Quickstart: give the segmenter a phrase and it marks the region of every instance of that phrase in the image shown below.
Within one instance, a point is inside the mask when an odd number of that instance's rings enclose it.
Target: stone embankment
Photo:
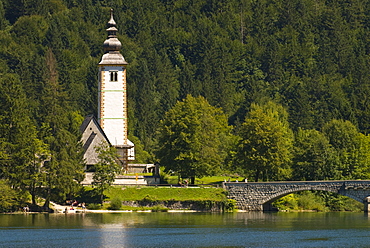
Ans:
[[[133,207],[147,207],[151,208],[153,207],[160,206],[166,208],[170,210],[191,210],[200,211],[219,212],[224,211],[225,207],[225,203],[223,202],[207,201],[149,201],[125,201],[124,200],[123,205]]]

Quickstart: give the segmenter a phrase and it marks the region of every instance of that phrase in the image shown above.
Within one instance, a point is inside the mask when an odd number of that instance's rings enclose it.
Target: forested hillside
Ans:
[[[1,174],[13,180],[21,187],[34,187],[42,179],[52,192],[56,188],[64,188],[64,192],[73,192],[69,185],[72,173],[77,180],[82,170],[81,152],[76,144],[79,138],[78,128],[85,115],[97,112],[97,65],[103,53],[102,45],[106,37],[105,30],[110,8],[113,8],[122,47],[121,52],[129,64],[127,71],[129,106],[129,133],[137,145],[141,142],[145,150],[153,155],[157,145],[157,131],[167,112],[188,95],[204,97],[212,107],[221,108],[239,141],[227,161],[230,166],[249,164],[248,171],[254,178],[267,180],[292,178],[299,179],[366,178],[369,172],[368,135],[370,128],[370,1],[356,0],[257,0],[28,0],[0,0],[0,146]],[[265,125],[284,127],[280,137],[275,137],[270,144],[276,140],[276,149],[267,156],[252,153],[254,140],[246,140],[251,136],[266,140],[262,133],[255,135],[257,119],[264,116]],[[55,158],[45,169],[47,173],[37,175],[37,163],[47,157]],[[313,161],[318,168],[310,167],[311,173],[304,167]],[[265,163],[270,158],[277,163]]]

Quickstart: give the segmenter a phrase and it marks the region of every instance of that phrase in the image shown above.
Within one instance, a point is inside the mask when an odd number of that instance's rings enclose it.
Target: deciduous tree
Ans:
[[[339,159],[337,151],[332,146],[324,134],[316,130],[307,130],[299,129],[295,137],[294,148],[294,155],[292,167],[293,169],[293,180],[329,180],[340,179],[339,163]]]
[[[200,177],[213,175],[220,171],[228,151],[230,139],[230,128],[227,123],[227,118],[221,109],[213,107],[202,97],[193,97],[189,95],[183,101],[178,103],[169,111],[166,114],[159,130],[157,157],[162,165],[169,171],[171,170],[178,173],[183,178],[191,178],[192,185],[196,177]]]
[[[292,155],[293,135],[288,126],[286,112],[282,107],[270,102],[264,105],[252,104],[251,110],[241,127],[240,138],[235,159],[235,164],[240,167],[244,168],[246,175],[251,176],[256,181],[261,179],[265,181],[274,180],[282,180],[290,178],[291,174],[291,167],[290,169]]]
[[[365,179],[367,173],[364,174],[364,172],[368,171],[369,165],[367,145],[368,145],[367,140],[365,136],[358,132],[357,128],[349,121],[339,120],[334,119],[326,124],[323,128],[323,131],[327,137],[330,143],[337,151],[339,155],[340,161],[340,165],[341,177],[344,179]]]
[[[114,181],[117,174],[121,172],[121,166],[117,162],[117,152],[115,148],[110,146],[105,142],[98,145],[100,146],[95,147],[96,151],[98,154],[99,162],[95,166],[95,171],[93,176],[93,180],[92,184],[95,186],[97,191],[101,198],[101,201],[103,201],[104,194],[104,190],[108,189]]]

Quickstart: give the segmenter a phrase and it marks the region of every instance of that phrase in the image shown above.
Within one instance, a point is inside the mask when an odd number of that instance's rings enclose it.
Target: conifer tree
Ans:
[[[30,112],[27,106],[27,99],[17,76],[13,74],[5,74],[0,81],[0,101],[2,104],[2,108],[0,111],[0,117],[1,121],[0,130],[1,134],[0,141],[2,149],[2,158],[0,161],[0,173],[2,177],[8,179],[14,188],[29,192],[32,197],[32,203],[35,204],[37,189],[42,186],[44,181],[42,180],[41,171],[42,164],[48,154],[46,145],[38,138],[36,128],[30,115]]]
[[[48,144],[50,151],[50,159],[44,166],[46,198],[45,206],[47,209],[50,199],[63,200],[68,195],[73,196],[81,186],[77,184],[83,180],[83,171],[84,167],[83,158],[83,150],[80,141],[79,126],[82,122],[82,118],[78,113],[73,111],[67,107],[68,97],[61,87],[58,81],[58,73],[56,69],[56,61],[52,51],[49,49],[46,56],[46,63],[48,70],[48,77],[45,83],[43,94],[44,117],[42,129],[42,135],[44,142]]]

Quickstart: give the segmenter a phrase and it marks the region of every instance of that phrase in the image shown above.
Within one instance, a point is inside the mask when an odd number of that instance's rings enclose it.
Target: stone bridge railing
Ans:
[[[309,181],[265,182],[227,182],[223,183],[223,187],[227,190],[229,199],[236,199],[238,209],[249,211],[267,211],[272,210],[271,203],[277,199],[294,192],[309,190],[319,190],[332,192],[347,196],[364,204],[366,213],[370,210],[370,180],[356,180],[352,181]]]

